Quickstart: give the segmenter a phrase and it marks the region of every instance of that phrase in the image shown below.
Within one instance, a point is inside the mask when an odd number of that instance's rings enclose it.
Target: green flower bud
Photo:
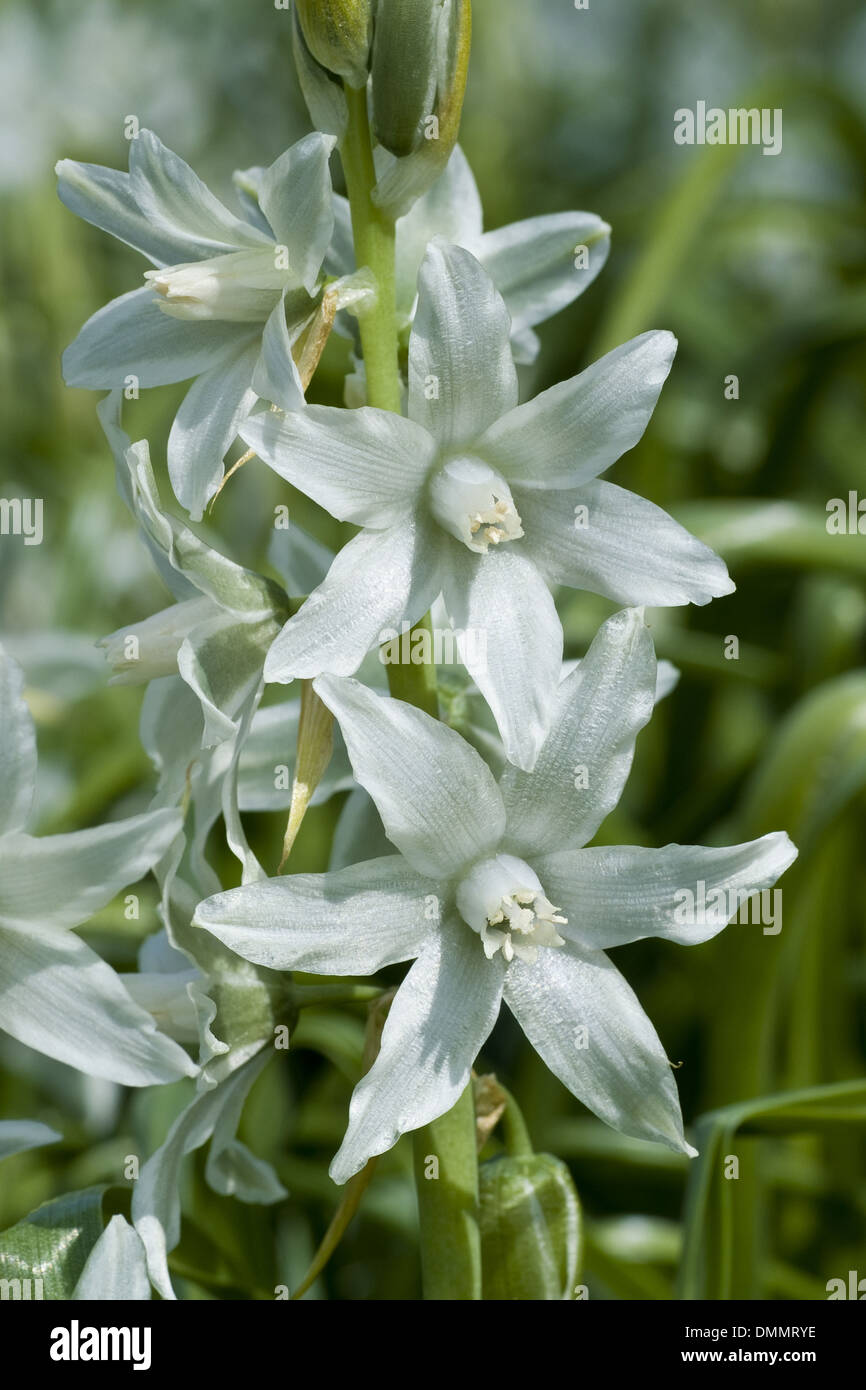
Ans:
[[[455,91],[459,87],[458,122],[465,83],[464,57],[468,57],[470,10],[469,0],[379,0],[372,53],[372,121],[377,140],[394,155],[402,158],[422,148],[425,142],[440,141],[442,122],[452,120],[451,106]]]
[[[549,1154],[501,1155],[480,1165],[479,1174],[483,1280],[482,1298],[487,1301],[506,1300],[565,1301],[575,1298],[582,1242],[582,1219],[578,1196],[566,1164]]]
[[[394,157],[379,169],[379,178],[372,200],[391,218],[399,218],[429,189],[443,171],[457,142],[468,70],[471,35],[471,0],[427,0],[426,5],[417,5],[414,0],[379,0],[373,50],[373,127],[380,144]],[[423,11],[438,17],[435,47],[429,43],[429,31],[417,20],[415,46],[406,49],[414,55],[411,63],[394,59],[387,67],[381,57],[387,33],[386,22],[389,12]],[[431,102],[429,97],[431,69],[435,75],[435,91]],[[426,55],[423,65],[418,57]]]
[[[322,67],[344,79],[353,89],[366,86],[372,24],[373,0],[295,0],[295,11],[308,48],[313,57]]]

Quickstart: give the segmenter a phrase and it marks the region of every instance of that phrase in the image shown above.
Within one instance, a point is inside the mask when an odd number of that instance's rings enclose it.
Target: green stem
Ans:
[[[469,1301],[481,1299],[481,1252],[475,1110],[471,1081],[452,1110],[414,1134],[414,1165],[419,1211],[423,1288],[425,1301]]]
[[[338,984],[315,986],[294,985],[292,989],[292,1001],[298,1009],[317,1006],[331,1006],[335,1004],[369,1003],[381,996],[383,987],[374,985],[348,985]]]
[[[378,286],[374,305],[359,315],[359,327],[366,375],[368,404],[401,414],[402,392],[398,361],[395,286],[395,225],[372,201],[376,179],[365,89],[355,89],[345,86],[349,117],[347,131],[340,150],[351,210],[356,263],[359,268],[366,266],[372,271]]]
[[[386,669],[390,694],[395,698],[410,703],[434,718],[439,717],[436,665],[430,660],[418,662],[389,662]],[[429,613],[412,628],[408,636],[408,647],[411,654],[415,632],[426,632],[429,640],[427,644],[428,652],[433,650],[433,633],[431,617]]]
[[[513,1157],[533,1154],[534,1152],[528,1129],[521,1111],[511,1093],[506,1088],[501,1087],[506,1097],[506,1107],[501,1119],[502,1135],[508,1155]]]

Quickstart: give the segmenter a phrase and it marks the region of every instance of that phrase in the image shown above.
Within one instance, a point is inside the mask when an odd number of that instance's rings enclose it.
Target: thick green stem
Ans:
[[[368,405],[401,413],[402,394],[398,360],[395,289],[395,224],[373,203],[372,194],[376,179],[365,89],[345,88],[349,116],[347,131],[340,150],[351,210],[356,265],[371,269],[377,284],[375,305],[359,314],[359,325],[366,377]]]
[[[471,1081],[453,1109],[414,1134],[414,1162],[420,1221],[423,1296],[426,1301],[481,1300],[481,1252],[475,1110]]]

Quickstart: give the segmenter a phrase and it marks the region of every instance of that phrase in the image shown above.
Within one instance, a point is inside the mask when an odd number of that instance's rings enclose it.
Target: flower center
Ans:
[[[475,865],[458,886],[456,897],[457,906],[465,922],[480,935],[486,956],[491,960],[499,949],[508,963],[516,956],[528,964],[535,963],[539,947],[560,947],[566,944],[555,928],[568,922],[547,899],[537,875],[525,862],[512,855],[500,854]]]
[[[148,271],[144,277],[159,296],[159,307],[169,316],[190,320],[211,319],[257,323],[267,318],[283,289],[293,281],[290,271],[281,261],[279,253],[286,249],[276,246],[271,249],[233,252],[204,260]]]
[[[490,546],[520,538],[524,533],[509,487],[503,478],[480,459],[469,457],[457,457],[450,460],[438,469],[430,483],[430,498],[433,515],[442,527],[476,553],[486,553]]]

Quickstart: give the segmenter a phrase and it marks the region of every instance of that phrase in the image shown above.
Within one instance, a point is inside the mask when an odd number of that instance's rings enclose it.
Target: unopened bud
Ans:
[[[295,9],[306,44],[313,57],[322,67],[344,79],[353,89],[366,86],[372,24],[373,0],[295,0]]]
[[[574,1299],[581,1251],[582,1223],[579,1200],[569,1170],[563,1162],[547,1153],[497,1157],[480,1165],[479,1173],[483,1282],[482,1298],[487,1301],[520,1300],[565,1301]]]

